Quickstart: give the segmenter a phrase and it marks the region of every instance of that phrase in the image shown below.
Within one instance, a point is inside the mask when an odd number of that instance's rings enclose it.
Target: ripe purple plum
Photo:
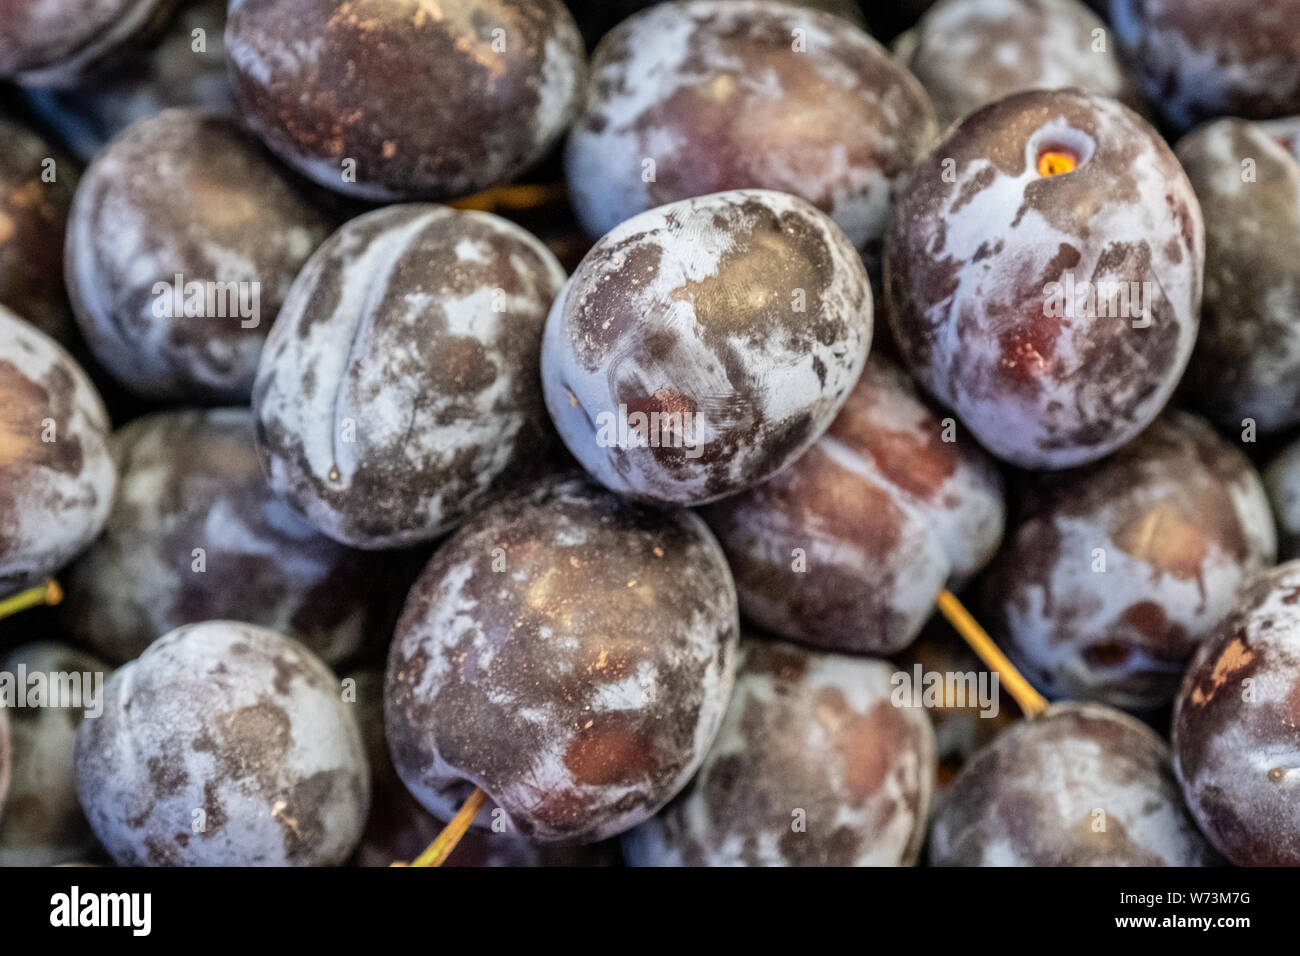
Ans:
[[[1243,591],[1236,606],[1203,644],[1188,670],[1174,708],[1172,731],[1176,770],[1192,815],[1211,842],[1233,863],[1242,866],[1300,866],[1300,706],[1300,562],[1291,561],[1257,575]]]
[[[656,5],[617,25],[595,49],[584,106],[567,143],[566,167],[577,218],[596,237],[645,210],[679,200],[739,188],[771,189],[801,196],[832,217],[857,248],[879,250],[893,182],[924,154],[938,134],[933,110],[919,82],[881,45],[843,17],[769,0],[696,0]]]
[[[700,518],[686,510],[663,511],[619,498],[579,475],[554,476],[498,502],[472,519],[439,549],[412,590],[390,649],[385,690],[386,729],[396,771],[419,802],[436,816],[449,820],[476,786],[490,798],[476,822],[488,828],[498,807],[511,829],[540,843],[589,844],[621,832],[651,816],[684,786],[702,762],[722,719],[733,682],[738,619],[734,587],[721,549]]]
[[[297,641],[260,627],[233,621],[212,621],[186,626],[161,637],[140,656],[115,672],[105,684],[102,716],[84,720],[76,733],[75,761],[78,796],[97,837],[119,865],[188,866],[305,866],[342,864],[362,837],[369,801],[369,775],[362,741],[352,708],[342,701],[340,682],[320,660]]]
[[[259,465],[251,413],[242,407],[221,409],[157,412],[133,421],[112,436],[111,448],[120,471],[117,498],[102,534],[69,570],[60,618],[82,643],[118,664],[136,657],[159,635],[191,623],[216,619],[241,619],[297,638],[332,665],[386,643],[400,603],[403,585],[413,580],[416,565],[404,556],[370,555],[344,547],[322,534],[272,493]]]
[[[1222,862],[1197,829],[1183,803],[1166,743],[1150,727],[1123,713],[1098,704],[1069,702],[1052,705],[1043,715],[1017,723],[976,754],[941,797],[932,824],[928,862],[936,866],[1212,866]]]
[[[109,421],[100,396],[75,360],[51,338],[0,305],[0,596],[36,583],[68,563],[96,537],[110,514],[117,475],[108,445]]]
[[[1191,655],[1232,606],[1243,583],[1276,559],[1276,535],[1269,502],[1258,474],[1242,452],[1194,415],[1176,411],[1167,413],[1134,441],[1103,462],[1070,471],[1023,475],[1008,496],[1017,504],[1007,542],[982,583],[983,620],[1031,682],[1048,697],[1095,700],[1128,710],[1149,710],[1171,702]]]
[[[333,0],[242,0],[231,5],[225,39],[235,97],[250,125],[282,159],[322,186],[368,200],[443,199],[471,193],[513,177],[543,156],[568,125],[577,108],[585,67],[582,38],[561,0],[440,0],[435,4],[409,0],[362,0],[342,5]]]
[[[795,462],[759,486],[711,505],[703,513],[725,549],[735,578],[742,613],[760,626],[787,638],[830,650],[878,654],[894,653],[910,643],[932,612],[940,589],[957,585],[982,569],[1000,544],[1005,515],[999,472],[981,448],[949,419],[947,426],[921,401],[906,373],[889,360],[873,355],[852,393],[827,432]]]
[[[923,841],[935,774],[934,735],[925,709],[897,706],[891,701],[894,668],[886,662],[817,652],[773,641],[748,637],[742,641],[736,685],[720,731],[701,768],[684,792],[660,813],[622,837],[626,860],[633,866],[895,866],[914,864]]]
[[[599,482],[622,494],[653,503],[698,505],[736,493],[767,479],[801,455],[831,423],[863,369],[872,335],[871,290],[862,261],[842,231],[824,214],[795,196],[760,190],[736,190],[662,206],[628,220],[596,243],[558,296],[547,321],[542,352],[542,377],[548,411],[570,451]]]
[[[1017,93],[968,115],[914,171],[898,198],[886,244],[885,291],[894,337],[913,372],[936,398],[954,410],[991,453],[1026,469],[1059,469],[1098,460],[1134,438],[1158,415],[1178,383],[1197,335],[1205,244],[1199,203],[1173,153],[1145,121],[1118,102],[1077,89]]]
[[[554,256],[537,238],[496,215],[427,204],[385,207],[349,221],[314,254],[295,281],[263,354],[252,395],[259,450],[272,487],[330,538],[361,549],[385,549],[429,541],[457,526],[483,505],[525,478],[532,466],[549,455],[554,441],[541,395],[538,366],[544,322],[566,274]]]

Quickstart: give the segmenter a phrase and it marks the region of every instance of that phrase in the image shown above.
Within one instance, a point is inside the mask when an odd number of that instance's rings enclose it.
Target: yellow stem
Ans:
[[[0,619],[40,605],[57,605],[62,601],[63,593],[57,582],[51,579],[44,584],[18,593],[0,601]]]
[[[552,203],[564,201],[567,197],[567,189],[562,183],[533,185],[529,184],[497,187],[450,202],[449,205],[457,209],[493,212],[499,209],[518,210],[537,208]]]
[[[988,667],[997,672],[1002,683],[1027,717],[1037,717],[1046,710],[1048,703],[1033,687],[1015,667],[953,593],[945,589],[938,595],[937,604],[942,614]]]
[[[415,867],[438,867],[442,865],[461,840],[488,797],[481,789],[475,788],[455,816],[444,828],[426,850],[408,866]],[[407,864],[395,863],[394,866],[402,866]]]

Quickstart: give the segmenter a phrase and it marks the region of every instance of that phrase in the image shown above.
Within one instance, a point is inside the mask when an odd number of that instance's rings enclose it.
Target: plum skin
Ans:
[[[1014,465],[1031,469],[1059,469],[1098,460],[1132,439],[1156,417],[1174,390],[1191,353],[1198,324],[1205,242],[1199,203],[1173,153],[1145,121],[1115,101],[1075,89],[1017,93],[969,115],[916,167],[900,193],[886,238],[885,293],[893,334],[909,367],[931,394],[955,412],[989,451]],[[1043,170],[1046,156],[1070,156],[1072,168],[1054,175]],[[1106,309],[1086,295],[1093,288],[1103,290]]]

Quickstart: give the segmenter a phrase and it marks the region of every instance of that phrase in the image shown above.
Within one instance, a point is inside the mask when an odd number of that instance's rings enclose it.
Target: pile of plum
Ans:
[[[0,621],[0,865],[383,865],[414,859],[468,800],[486,797],[451,865],[1300,865],[1300,479],[1300,0],[893,0],[678,0],[9,0],[0,7],[0,596],[51,602]],[[991,675],[935,613],[958,592],[1046,707],[948,693]],[[92,699],[60,700],[73,675],[98,688]],[[931,701],[905,687],[935,675],[946,690]]]

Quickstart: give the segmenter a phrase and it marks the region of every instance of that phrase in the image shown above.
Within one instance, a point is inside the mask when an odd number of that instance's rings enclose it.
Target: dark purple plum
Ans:
[[[0,78],[31,86],[66,86],[84,80],[113,60],[127,55],[162,25],[175,6],[175,0],[7,0],[0,8]]]
[[[725,549],[735,578],[742,613],[757,624],[784,637],[830,650],[879,654],[893,653],[910,643],[932,612],[938,591],[968,579],[992,557],[1000,542],[1005,515],[1000,477],[993,463],[966,433],[947,427],[920,399],[905,372],[889,360],[872,355],[863,374],[826,434],[795,462],[759,486],[711,505],[703,513]]]
[[[300,273],[266,345],[253,392],[258,444],[272,487],[332,539],[360,548],[381,549],[428,541],[452,529],[493,498],[524,479],[531,467],[551,454],[553,439],[542,398],[537,366],[546,314],[565,277],[562,267],[540,240],[496,215],[428,204],[386,206],[348,222],[320,248]]]
[[[414,576],[402,574],[404,561],[350,550],[325,536],[271,493],[259,464],[251,415],[246,408],[159,412],[135,420],[114,434],[110,444],[119,469],[118,495],[103,533],[69,570],[60,616],[73,635],[105,657],[119,663],[138,656],[157,636],[187,624],[216,619],[241,619],[297,638],[332,665],[386,643],[401,600],[400,587]]]
[[[542,376],[548,410],[569,450],[593,476],[612,490],[649,502],[695,506],[733,494],[767,479],[802,454],[830,424],[863,369],[872,334],[871,290],[861,259],[835,222],[798,197],[764,190],[737,190],[670,204],[635,216],[598,241],[558,296],[547,321],[542,353]]]
[[[815,652],[782,643],[748,637],[741,644],[736,685],[718,736],[693,781],[666,809],[623,836],[624,857],[633,866],[893,866],[914,864],[923,840],[935,775],[934,734],[924,709],[896,706],[891,700],[893,666],[884,661]]]
[[[69,294],[83,335],[98,361],[125,387],[147,398],[177,402],[247,402],[262,345],[297,272],[328,234],[333,223],[277,166],[257,141],[231,118],[192,109],[174,109],[140,121],[115,138],[87,169],[75,196],[69,222],[65,264]]]
[[[938,134],[932,108],[920,85],[889,52],[855,25],[837,15],[770,0],[697,0],[656,5],[616,26],[596,48],[583,110],[568,140],[565,164],[578,220],[596,237],[639,213],[674,201],[739,188],[763,188],[799,195],[833,217],[857,248],[878,253],[893,182],[924,154]]]
[[[662,511],[622,499],[577,475],[556,476],[507,497],[473,518],[439,549],[410,594],[390,650],[385,691],[386,730],[397,772],[422,806],[448,820],[476,785],[491,798],[475,822],[488,828],[500,809],[511,829],[544,844],[595,843],[645,820],[680,790],[699,766],[720,724],[733,681],[738,624],[734,587],[722,551],[702,520],[686,510]]]
[[[1175,705],[1172,730],[1175,765],[1190,810],[1209,840],[1233,863],[1242,866],[1300,866],[1300,562],[1291,561],[1259,574],[1242,593],[1236,606],[1203,645],[1188,670]]]
[[[0,305],[0,596],[35,584],[70,561],[95,538],[109,516],[117,475],[108,445],[109,423],[101,398],[76,361],[51,338]]]
[[[983,621],[1035,687],[1050,697],[1095,700],[1128,710],[1149,710],[1170,703],[1193,652],[1231,608],[1244,581],[1276,560],[1276,538],[1270,506],[1258,474],[1243,454],[1198,417],[1170,411],[1121,451],[1097,464],[1061,472],[1023,475],[1008,494],[1016,504],[1007,541],[982,584]]]
[[[1195,341],[1201,297],[1204,233],[1197,197],[1172,152],[1146,122],[1118,102],[1076,89],[1017,93],[968,115],[914,171],[899,196],[886,242],[885,291],[894,337],[914,374],[939,401],[953,409],[989,451],[1022,468],[1057,469],[1098,460],[1132,439],[1158,415],[1178,383]]]
[[[930,836],[929,861],[934,866],[1213,866],[1221,861],[1196,828],[1183,803],[1166,743],[1144,723],[1098,703],[1054,703],[1043,716],[1018,722],[977,754],[940,797]]]
[[[586,66],[582,41],[571,16],[560,0],[355,0],[239,0],[231,5],[226,37],[234,94],[246,118],[276,154],[322,186],[369,200],[442,199],[471,193],[513,177],[544,155],[574,116]]]

